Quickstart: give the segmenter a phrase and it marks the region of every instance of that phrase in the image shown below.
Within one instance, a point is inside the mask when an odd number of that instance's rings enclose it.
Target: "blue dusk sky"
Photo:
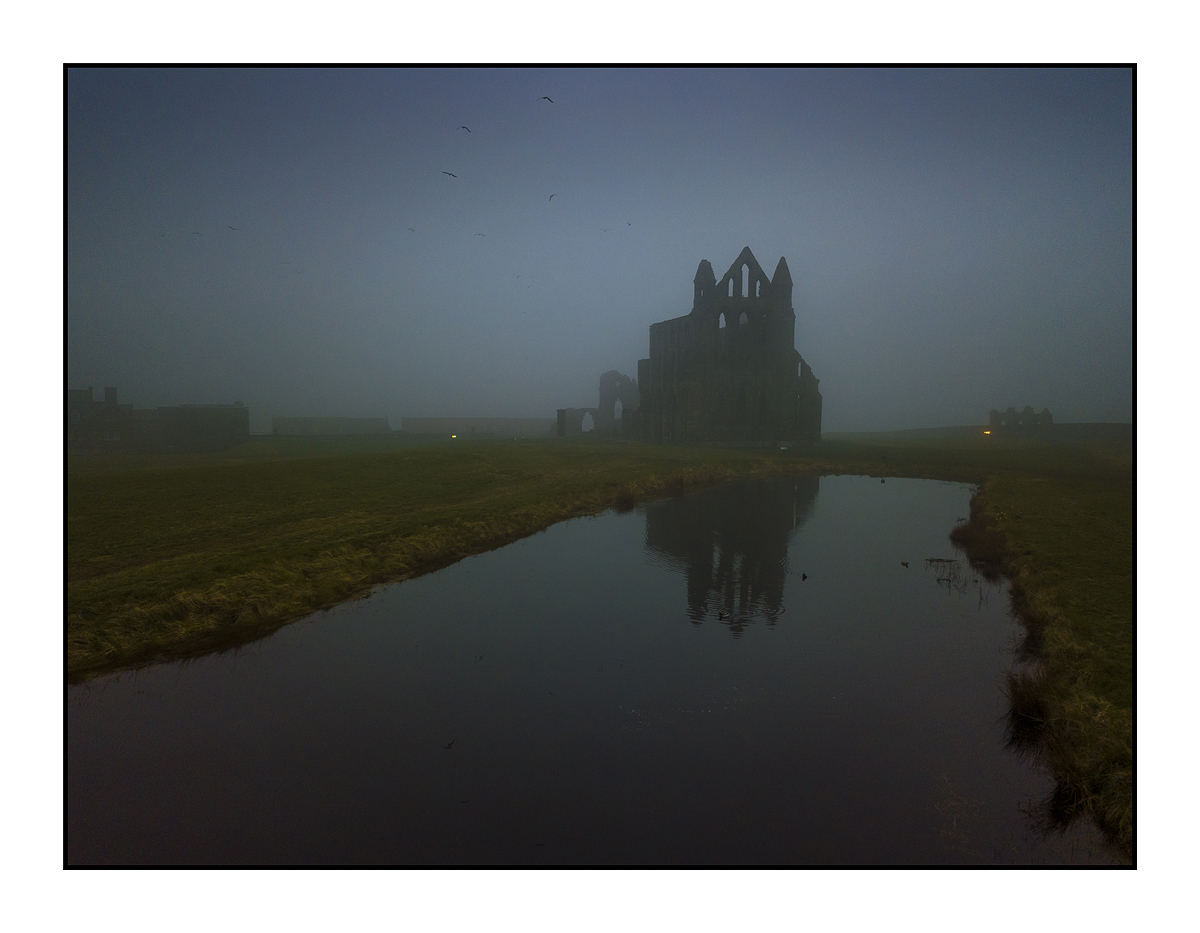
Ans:
[[[613,368],[634,377],[652,323],[689,312],[696,264],[707,258],[720,277],[746,245],[769,273],[784,255],[795,283],[796,347],[821,381],[825,431],[868,431],[983,423],[990,407],[1049,407],[1057,421],[1133,421],[1134,82],[1131,70],[109,70],[69,69],[65,80],[66,384],[70,389],[114,385],[136,407],[243,400],[255,432],[268,432],[272,415],[387,417],[396,428],[406,416],[554,417],[555,408],[596,405],[598,375]]]

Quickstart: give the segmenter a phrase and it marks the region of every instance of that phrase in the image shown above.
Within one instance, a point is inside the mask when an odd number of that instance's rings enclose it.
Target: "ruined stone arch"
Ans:
[[[642,403],[637,382],[615,370],[611,370],[601,375],[599,382],[599,406],[595,411],[596,427],[607,434],[619,434],[622,430],[622,415],[638,410]],[[672,351],[668,351],[664,361],[664,366],[670,364]]]

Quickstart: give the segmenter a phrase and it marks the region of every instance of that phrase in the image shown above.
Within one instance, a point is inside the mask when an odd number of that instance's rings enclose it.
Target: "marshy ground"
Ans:
[[[1090,812],[1126,857],[1133,859],[1133,431],[1097,426],[1042,440],[987,436],[979,429],[828,436],[819,446],[784,451],[646,446],[599,439],[406,442],[402,436],[333,440],[258,438],[221,455],[68,457],[66,673],[71,683],[104,673],[236,647],[323,608],[542,530],[560,521],[744,477],[796,473],[918,477],[978,484],[969,520],[954,535],[979,566],[1011,580],[1014,603],[1027,631],[1020,665],[1009,678],[1013,743],[1042,759],[1060,780],[1048,810],[1049,820]]]

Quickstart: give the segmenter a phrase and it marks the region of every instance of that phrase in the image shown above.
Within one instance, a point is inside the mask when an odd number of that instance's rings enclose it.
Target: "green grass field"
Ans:
[[[1127,430],[1069,430],[1050,441],[984,436],[981,429],[829,436],[816,447],[788,450],[658,447],[596,439],[449,441],[395,437],[331,439],[257,438],[227,453],[184,457],[70,456],[67,469],[67,675],[69,682],[167,659],[186,658],[247,643],[315,611],[544,529],[559,521],[743,477],[787,472],[936,478],[978,484],[970,527],[958,537],[978,560],[990,556],[1013,585],[1014,600],[1027,626],[1031,666],[1011,687],[1040,729],[1042,754],[1069,791],[1066,807],[1092,812],[1123,853],[1133,858],[1133,435]]]

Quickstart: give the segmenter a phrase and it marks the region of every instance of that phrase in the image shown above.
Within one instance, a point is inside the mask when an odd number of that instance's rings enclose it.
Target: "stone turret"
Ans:
[[[716,294],[716,283],[715,274],[709,260],[700,260],[694,280],[694,309],[701,300],[711,300]]]
[[[777,304],[782,308],[791,309],[792,303],[792,290],[793,284],[789,269],[785,258],[781,256],[771,281],[772,290],[776,298]]]

